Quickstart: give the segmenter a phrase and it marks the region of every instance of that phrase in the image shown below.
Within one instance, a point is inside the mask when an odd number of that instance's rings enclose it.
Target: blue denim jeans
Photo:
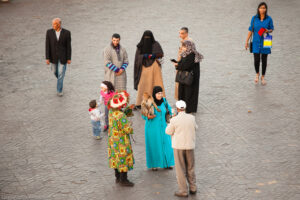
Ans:
[[[63,82],[66,70],[67,64],[61,64],[59,60],[57,64],[53,64],[53,69],[55,77],[56,75],[57,81],[57,92],[60,93],[63,91]]]
[[[92,127],[93,131],[93,135],[96,136],[100,136],[101,130],[101,123],[102,122],[98,121],[91,120]]]

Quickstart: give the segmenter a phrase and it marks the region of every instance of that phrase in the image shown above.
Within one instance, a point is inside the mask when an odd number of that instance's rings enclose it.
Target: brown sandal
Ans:
[[[262,85],[266,85],[267,83],[264,78],[265,77],[261,77],[261,83]]]
[[[259,74],[257,74],[255,80],[254,79],[255,84],[257,84],[259,80]]]

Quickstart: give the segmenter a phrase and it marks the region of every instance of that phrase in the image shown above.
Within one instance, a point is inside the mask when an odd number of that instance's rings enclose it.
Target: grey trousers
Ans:
[[[193,191],[197,191],[196,180],[196,178],[194,168],[195,159],[194,158],[194,150],[188,150],[174,149],[175,166],[177,179],[178,184],[179,188],[179,192],[186,194],[188,194],[187,180],[189,184],[189,190],[195,192]]]

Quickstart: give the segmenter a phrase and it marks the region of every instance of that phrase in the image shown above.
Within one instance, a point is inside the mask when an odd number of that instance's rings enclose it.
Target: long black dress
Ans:
[[[177,70],[184,71],[189,71],[189,72],[193,71],[193,82],[190,86],[182,84],[179,83],[178,95],[178,99],[181,100],[185,101],[187,106],[186,111],[188,113],[197,112],[198,100],[199,91],[200,71],[200,65],[199,63],[195,63],[195,55],[196,54],[192,53],[183,58],[178,62]]]

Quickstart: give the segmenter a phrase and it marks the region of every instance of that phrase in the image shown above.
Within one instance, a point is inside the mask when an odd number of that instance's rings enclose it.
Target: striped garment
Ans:
[[[105,80],[108,81],[112,82],[116,90],[126,90],[127,80],[126,70],[128,66],[128,56],[126,50],[120,44],[118,53],[114,47],[111,44],[105,48],[103,53],[105,68]],[[124,72],[120,75],[118,76],[114,75],[119,72],[121,68]]]

